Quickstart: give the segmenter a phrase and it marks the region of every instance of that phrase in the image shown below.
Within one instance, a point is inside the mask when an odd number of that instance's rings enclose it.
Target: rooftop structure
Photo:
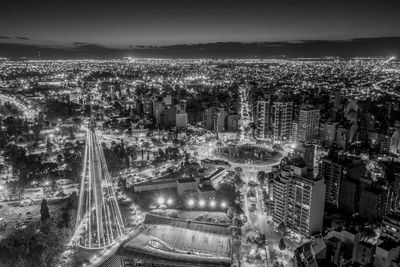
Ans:
[[[186,221],[153,215],[147,213],[144,224],[140,231],[129,240],[122,245],[118,252],[121,261],[124,266],[128,264],[136,264],[140,262],[146,266],[155,266],[153,264],[157,264],[157,266],[171,266],[171,262],[175,266],[231,266],[231,239],[227,224],[223,225]]]

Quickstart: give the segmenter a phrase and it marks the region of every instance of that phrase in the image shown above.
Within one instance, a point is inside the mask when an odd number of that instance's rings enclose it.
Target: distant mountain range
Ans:
[[[381,38],[366,38],[334,41],[322,40],[287,42],[258,42],[254,43],[232,42],[205,43],[197,44],[187,44],[164,46],[129,46],[126,48],[116,48],[108,47],[97,44],[78,42],[63,46],[43,45],[35,45],[27,43],[9,42],[0,43],[0,57],[5,57],[13,59],[25,58],[34,59],[38,59],[40,54],[40,59],[67,59],[90,58],[99,59],[118,58],[129,56],[136,58],[152,57],[167,58],[263,58],[322,57],[326,56],[345,57],[392,56],[400,56],[400,37],[383,37]]]

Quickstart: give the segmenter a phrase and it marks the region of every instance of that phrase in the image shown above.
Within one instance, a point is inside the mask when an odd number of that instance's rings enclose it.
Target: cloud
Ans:
[[[131,45],[130,44],[129,49],[157,49],[161,48],[159,46],[145,45]]]
[[[10,37],[6,36],[0,36],[0,39],[12,39]]]
[[[82,51],[91,51],[110,50],[116,50],[112,48],[108,48],[102,45],[90,43],[86,43],[82,42],[80,43],[75,45],[72,49],[74,49]]]
[[[23,40],[32,40],[26,37],[20,36],[15,36],[16,39]]]
[[[89,44],[86,42],[75,42],[71,44],[74,46],[83,46]]]
[[[86,42],[74,42],[73,44],[72,42],[72,47],[67,47],[67,49],[85,51],[89,51],[94,50],[92,51],[109,50],[119,50],[117,49],[109,48],[99,44]]]
[[[186,44],[166,46],[156,46],[134,45],[129,46],[125,49],[104,46],[100,44],[81,42],[70,43],[67,45],[37,45],[30,43],[16,42],[12,43],[0,41],[0,57],[21,58],[19,57],[36,58],[39,50],[42,59],[85,59],[87,58],[98,59],[121,58],[127,56],[141,58],[148,57],[171,58],[276,58],[283,57],[287,58],[300,57],[319,57],[330,56],[347,57],[370,56],[383,56],[400,55],[400,37],[386,37],[384,38],[372,38],[332,41],[318,40],[310,41],[304,40],[296,42],[263,42],[253,43],[227,42],[195,44]]]

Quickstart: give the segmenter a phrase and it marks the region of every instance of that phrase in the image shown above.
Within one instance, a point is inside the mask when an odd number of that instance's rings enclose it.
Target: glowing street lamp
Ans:
[[[157,203],[160,205],[165,203],[165,199],[163,197],[159,197],[157,200]]]
[[[221,205],[222,208],[226,208],[227,205],[226,202],[222,202]]]
[[[194,200],[193,199],[189,199],[188,204],[191,208],[194,204]]]
[[[168,206],[169,205],[172,205],[173,201],[170,197],[167,201]]]
[[[205,201],[204,200],[200,200],[199,203],[200,207],[203,207],[205,205]]]
[[[216,205],[216,202],[213,200],[211,200],[210,205],[213,209]]]

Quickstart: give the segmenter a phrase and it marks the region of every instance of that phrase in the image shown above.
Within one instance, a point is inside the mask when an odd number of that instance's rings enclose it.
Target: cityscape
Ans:
[[[382,4],[369,0],[355,4],[343,0],[327,4],[301,0],[300,11],[309,14],[326,11],[326,18],[303,15],[304,30],[294,33],[295,18],[275,28],[283,34],[274,35],[271,20],[258,12],[297,18],[297,3],[288,0],[278,4],[255,1],[251,4],[221,2],[204,6],[176,1],[169,3],[125,3],[121,0],[107,6],[105,1],[66,4],[56,1],[39,0],[38,5],[49,16],[28,21],[33,3],[3,0],[0,5],[6,12],[0,26],[0,267],[42,267],[215,266],[282,267],[355,266],[392,267],[400,265],[400,34],[399,3],[389,0]],[[124,13],[134,7],[155,20],[127,30],[125,23],[136,23],[143,14],[133,18]],[[361,12],[348,15],[344,8],[378,12],[374,19]],[[330,18],[338,12],[343,12],[339,39],[335,22]],[[176,10],[185,7],[191,16],[174,17]],[[229,31],[239,17],[247,27]],[[96,28],[94,24],[103,25],[105,20],[116,29]],[[94,9],[83,18],[81,9],[87,5]],[[272,31],[268,39],[258,22]],[[203,22],[203,13],[210,10],[209,21]],[[59,16],[61,34],[57,33],[57,20],[53,13]],[[135,45],[125,35],[129,33],[136,36]],[[369,20],[374,26],[356,28]],[[164,34],[158,24],[170,25]],[[76,16],[69,18],[69,9],[76,9]],[[105,15],[94,20],[93,13]]]

